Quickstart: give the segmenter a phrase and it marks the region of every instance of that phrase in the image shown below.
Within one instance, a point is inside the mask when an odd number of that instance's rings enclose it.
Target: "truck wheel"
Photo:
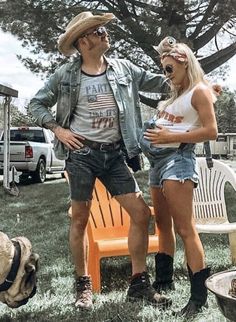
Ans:
[[[32,178],[34,182],[39,183],[43,183],[46,179],[46,165],[44,160],[42,159],[40,159],[38,163],[36,171],[32,173]]]

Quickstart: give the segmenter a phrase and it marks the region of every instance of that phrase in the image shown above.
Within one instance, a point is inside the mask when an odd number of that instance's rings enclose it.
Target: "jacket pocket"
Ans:
[[[59,92],[62,94],[70,94],[70,84],[68,83],[63,82],[59,84]]]
[[[128,75],[121,75],[117,77],[117,81],[119,85],[123,86],[127,86],[131,83],[132,79],[131,75],[126,74]]]

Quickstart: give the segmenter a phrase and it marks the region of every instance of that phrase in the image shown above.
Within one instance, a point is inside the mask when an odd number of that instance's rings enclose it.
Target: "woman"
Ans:
[[[198,178],[195,166],[196,162],[194,150],[196,142],[217,139],[217,127],[213,104],[215,97],[212,87],[204,80],[204,73],[192,51],[186,44],[176,43],[172,37],[166,37],[155,50],[159,52],[164,72],[170,82],[171,94],[169,99],[159,104],[159,115],[146,125],[146,129],[140,143],[144,153],[148,158],[151,165],[149,178],[151,194],[156,215],[156,221],[159,231],[159,253],[155,256],[156,266],[156,279],[153,285],[159,292],[163,290],[174,289],[173,278],[173,257],[175,249],[175,235],[173,226],[183,241],[187,260],[191,289],[191,295],[187,305],[177,314],[190,318],[200,311],[206,303],[207,297],[207,290],[204,283],[210,273],[210,268],[205,266],[204,251],[193,220],[193,189],[197,186]]]

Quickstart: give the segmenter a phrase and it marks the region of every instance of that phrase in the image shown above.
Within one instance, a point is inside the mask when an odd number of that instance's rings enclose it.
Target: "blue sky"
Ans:
[[[26,49],[22,48],[19,41],[14,37],[10,34],[4,33],[0,29],[0,67],[0,83],[4,85],[4,84],[14,88],[19,91],[19,97],[22,101],[30,99],[37,91],[43,84],[43,81],[32,73],[22,65],[22,63],[17,59],[16,54],[23,54],[23,55],[27,53]],[[236,55],[229,61],[230,69],[230,73],[226,80],[224,84],[230,87],[231,90],[236,90]],[[217,82],[222,85],[223,85],[222,81],[217,78]]]

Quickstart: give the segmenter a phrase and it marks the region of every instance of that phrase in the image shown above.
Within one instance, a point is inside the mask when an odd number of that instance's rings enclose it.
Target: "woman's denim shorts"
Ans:
[[[194,150],[196,144],[187,144],[182,148],[157,148],[152,146],[148,143],[143,140],[141,146],[143,152],[146,156],[150,162],[149,181],[149,185],[152,187],[162,187],[163,181],[166,180],[173,180],[178,181],[183,183],[186,180],[191,180],[196,188],[198,181],[198,174],[196,168],[196,158]]]

